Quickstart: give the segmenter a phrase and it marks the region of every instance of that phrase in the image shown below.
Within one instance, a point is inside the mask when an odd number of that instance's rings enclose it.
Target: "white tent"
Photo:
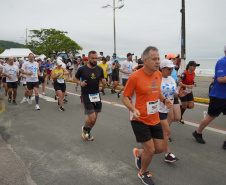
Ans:
[[[4,58],[15,57],[28,57],[29,53],[32,53],[30,49],[24,48],[13,48],[9,49],[6,49],[1,55],[0,53],[0,58]]]
[[[39,58],[43,60],[45,60],[43,59],[47,57],[43,54],[42,54],[36,57],[35,58],[35,59],[39,59]]]

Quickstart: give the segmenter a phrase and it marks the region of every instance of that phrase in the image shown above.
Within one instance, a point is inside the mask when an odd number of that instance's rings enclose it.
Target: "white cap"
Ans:
[[[60,65],[64,64],[63,63],[61,60],[57,60],[57,64]]]
[[[175,66],[171,60],[166,59],[164,60],[160,63],[160,67],[161,69],[167,67],[171,68],[175,67]]]
[[[62,57],[57,57],[57,61],[60,60],[62,61]]]
[[[98,58],[102,58],[101,54],[100,56],[99,54]]]
[[[226,44],[224,47],[224,53],[226,50]]]

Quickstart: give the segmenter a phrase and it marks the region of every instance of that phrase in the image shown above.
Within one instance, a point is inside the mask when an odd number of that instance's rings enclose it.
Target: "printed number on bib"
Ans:
[[[185,92],[190,93],[191,93],[192,90],[190,88],[186,87]]]
[[[64,83],[64,79],[57,79],[57,82],[60,83]]]
[[[91,102],[99,102],[100,101],[100,97],[98,92],[97,94],[89,94],[89,98]]]
[[[159,100],[154,101],[148,102],[147,103],[147,113],[148,115],[153,114],[154,114],[159,111]]]
[[[13,75],[14,74],[14,70],[10,70],[9,73],[9,75]]]

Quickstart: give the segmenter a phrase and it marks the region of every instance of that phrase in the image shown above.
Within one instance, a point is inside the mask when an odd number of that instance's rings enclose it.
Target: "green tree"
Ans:
[[[0,47],[0,54],[4,52],[5,49],[2,47]]]
[[[28,43],[28,47],[32,49],[35,53],[41,54],[45,54],[46,56],[50,57],[54,54],[59,55],[62,53],[64,53],[68,55],[71,54],[78,54],[80,49],[81,51],[83,48],[74,41],[65,35],[67,32],[57,30],[53,29],[42,29],[40,30],[30,30],[31,34],[30,39],[31,37],[31,42]]]

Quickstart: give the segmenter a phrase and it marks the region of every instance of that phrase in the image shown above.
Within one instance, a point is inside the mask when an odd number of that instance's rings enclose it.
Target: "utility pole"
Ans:
[[[25,38],[26,48],[27,46],[27,27],[26,29],[26,40]]]
[[[115,0],[113,0],[113,17],[114,31],[114,53],[116,53],[116,34],[115,21]]]
[[[181,63],[181,67],[182,71],[184,71],[186,67],[185,64],[186,66],[186,43],[185,30],[186,32],[185,27],[185,0],[182,0],[182,9],[180,11],[182,14],[181,32],[181,60],[182,58]]]

